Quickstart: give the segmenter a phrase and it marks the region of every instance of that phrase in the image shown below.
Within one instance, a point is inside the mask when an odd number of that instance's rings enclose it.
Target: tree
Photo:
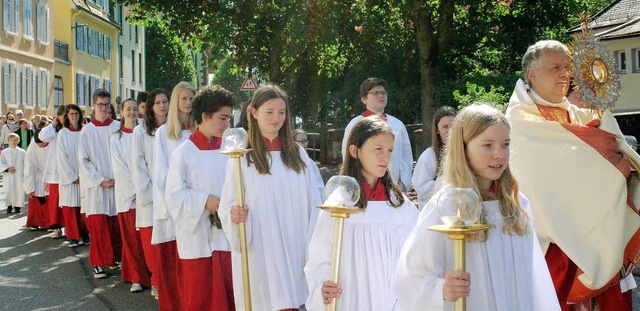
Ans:
[[[155,88],[161,88],[170,93],[174,86],[182,81],[186,81],[194,83],[196,76],[196,69],[192,55],[185,44],[179,40],[160,23],[148,22],[146,29],[146,43],[145,48],[148,55],[154,55],[146,58],[146,85],[149,91]]]

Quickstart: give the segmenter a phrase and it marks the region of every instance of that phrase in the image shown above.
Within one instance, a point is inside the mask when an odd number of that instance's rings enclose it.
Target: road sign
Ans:
[[[257,88],[257,85],[255,81],[252,77],[248,77],[244,82],[241,87],[241,90],[249,91],[258,89]]]

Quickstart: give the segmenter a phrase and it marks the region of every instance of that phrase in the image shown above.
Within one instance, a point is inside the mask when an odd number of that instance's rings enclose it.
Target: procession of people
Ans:
[[[631,290],[637,286],[631,273],[640,260],[640,192],[636,186],[640,156],[628,147],[610,111],[602,114],[571,104],[566,97],[571,88],[570,51],[560,41],[544,40],[531,45],[522,58],[523,78],[517,81],[506,112],[484,104],[470,105],[459,111],[445,105],[436,111],[430,125],[432,146],[422,152],[415,165],[408,133],[402,121],[384,112],[389,100],[386,80],[372,77],[362,82],[358,95],[364,110],[350,121],[343,134],[341,175],[353,177],[359,183],[360,197],[355,206],[362,211],[346,219],[342,239],[342,260],[337,282],[330,280],[335,224],[330,213],[316,208],[326,197],[319,169],[306,151],[307,133],[294,127],[287,92],[276,84],[259,87],[241,115],[234,118],[235,96],[221,85],[198,89],[183,81],[170,90],[156,89],[136,99],[126,99],[114,108],[110,92],[99,88],[93,95],[91,119],[86,118],[78,105],[61,106],[55,118],[40,117],[32,123],[8,113],[2,127],[0,163],[8,213],[27,213],[27,229],[51,231],[51,238],[66,237],[70,248],[89,244],[89,259],[95,279],[108,278],[111,271],[120,271],[122,282],[131,283],[132,294],[149,289],[161,310],[323,310],[334,302],[339,310],[390,311],[453,310],[455,301],[466,298],[468,310],[632,310]],[[470,188],[479,196],[480,222],[490,229],[467,237],[466,270],[454,269],[454,244],[445,235],[426,229],[459,212],[446,192],[454,188]],[[249,149],[237,166],[229,155],[220,152],[227,147],[222,135],[233,122],[247,127]],[[242,260],[245,245],[248,252],[248,271],[244,271]],[[241,171],[243,189],[237,189],[236,169]],[[417,205],[406,194],[413,188],[417,194]],[[251,300],[246,302],[245,288],[251,288]],[[239,229],[241,222],[246,228],[246,240]],[[243,191],[243,202],[238,201],[238,191]]]

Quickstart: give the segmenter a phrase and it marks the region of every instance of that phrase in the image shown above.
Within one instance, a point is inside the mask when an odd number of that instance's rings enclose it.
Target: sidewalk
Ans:
[[[21,214],[6,214],[4,190],[0,186],[0,258],[0,310],[151,310],[157,310],[157,302],[150,294],[149,289],[133,294],[129,292],[130,284],[121,282],[118,270],[108,270],[109,278],[97,280],[93,278],[92,269],[88,261],[89,246],[69,248],[64,238],[52,240],[46,230],[31,231],[24,227],[27,211],[25,207]]]

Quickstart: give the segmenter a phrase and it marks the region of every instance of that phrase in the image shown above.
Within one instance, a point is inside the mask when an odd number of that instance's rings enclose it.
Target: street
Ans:
[[[121,282],[119,275],[120,270],[107,270],[111,277],[97,280],[93,278],[92,269],[88,260],[89,246],[69,248],[64,238],[52,240],[46,230],[31,231],[24,227],[26,220],[26,208],[19,214],[6,214],[4,199],[4,191],[0,186],[0,205],[3,209],[0,213],[0,310],[96,310],[157,310],[157,302],[150,294],[150,290],[146,288],[143,292],[133,294],[129,292],[130,284]]]

